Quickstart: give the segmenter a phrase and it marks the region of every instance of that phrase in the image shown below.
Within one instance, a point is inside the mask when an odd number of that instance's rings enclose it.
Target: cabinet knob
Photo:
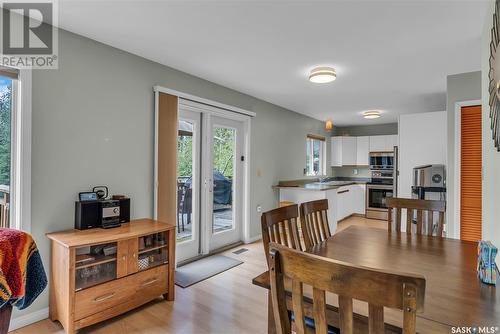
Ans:
[[[126,260],[126,256],[124,254],[122,257],[123,262],[124,261]]]

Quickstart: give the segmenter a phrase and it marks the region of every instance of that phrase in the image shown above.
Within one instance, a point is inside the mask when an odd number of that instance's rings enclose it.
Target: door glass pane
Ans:
[[[213,127],[213,209],[212,232],[215,233],[233,229],[234,225],[233,205],[234,183],[233,184],[234,176],[236,145],[236,133],[235,129],[219,127]]]
[[[5,77],[0,77],[0,228],[10,227],[9,220],[10,184],[11,162],[11,131],[12,109],[12,79]]]
[[[194,123],[184,120],[179,120],[178,128],[177,147],[177,222],[177,242],[183,242],[193,239],[193,229],[195,225],[193,222],[193,202],[192,198],[193,186],[194,147],[193,137]]]

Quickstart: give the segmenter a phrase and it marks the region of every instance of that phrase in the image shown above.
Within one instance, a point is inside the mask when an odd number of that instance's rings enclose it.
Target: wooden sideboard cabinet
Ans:
[[[116,228],[107,229],[72,230],[46,234],[51,241],[50,299],[49,310],[50,319],[59,321],[67,333],[73,333],[79,329],[116,316],[161,296],[170,301],[174,301],[175,239],[175,225],[163,223],[149,219],[141,219],[132,221]]]

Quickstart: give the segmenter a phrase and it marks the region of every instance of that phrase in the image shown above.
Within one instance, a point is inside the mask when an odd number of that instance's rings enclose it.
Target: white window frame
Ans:
[[[10,225],[13,228],[22,230],[29,233],[31,230],[31,150],[32,128],[32,74],[31,70],[20,70],[18,80],[13,80],[12,101],[11,132],[12,144],[11,155],[11,180]]]
[[[326,174],[326,140],[327,139],[323,140],[317,138],[313,138],[312,136],[306,136],[306,176],[325,176]],[[320,150],[320,169],[318,174],[314,174],[314,165],[312,157],[311,158],[311,163],[308,167],[307,165],[307,158],[308,160],[307,153],[307,145],[310,145],[310,151],[312,155],[313,153],[313,144],[315,140],[320,141],[321,145]]]

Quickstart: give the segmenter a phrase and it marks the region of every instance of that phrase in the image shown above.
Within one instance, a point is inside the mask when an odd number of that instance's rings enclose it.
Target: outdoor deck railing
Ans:
[[[0,228],[9,228],[9,213],[10,193],[10,187],[5,185],[0,185]]]

